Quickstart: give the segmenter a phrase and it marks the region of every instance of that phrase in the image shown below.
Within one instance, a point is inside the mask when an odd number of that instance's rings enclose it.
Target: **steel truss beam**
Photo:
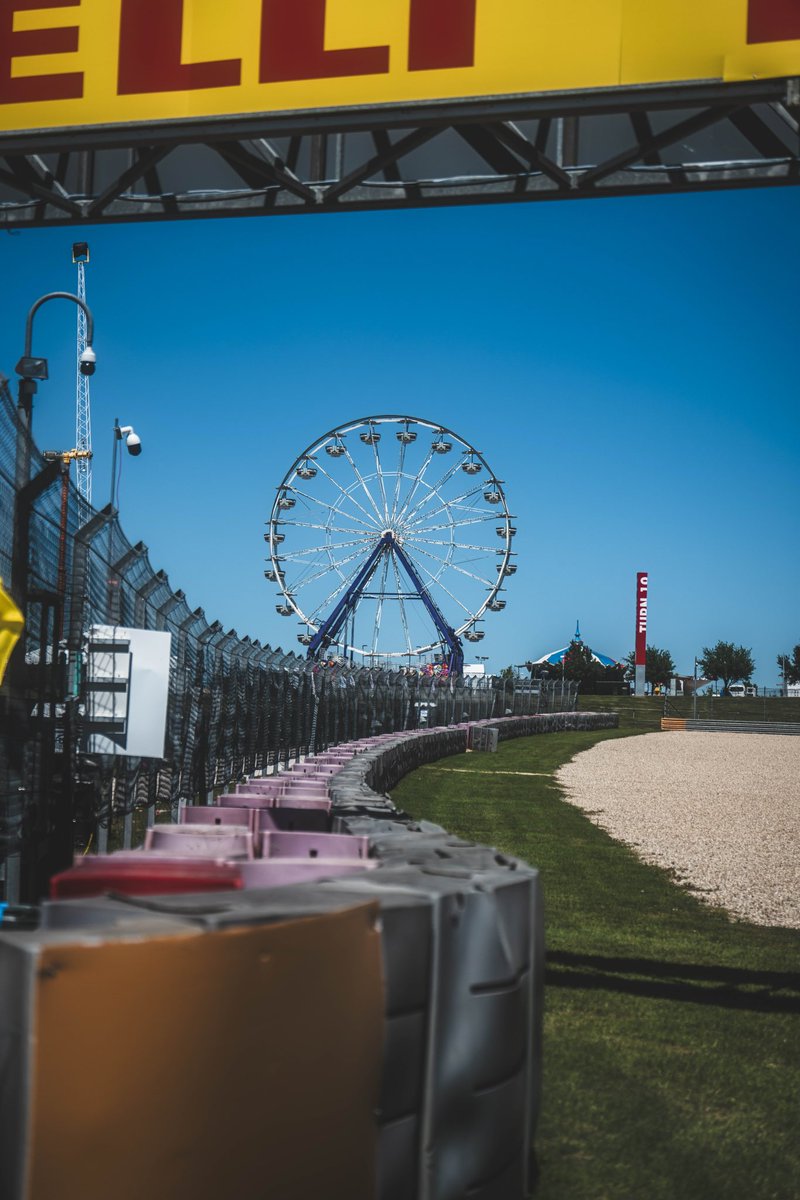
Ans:
[[[732,84],[698,84],[493,99],[153,125],[147,128],[106,128],[0,135],[0,227],[93,224],[173,218],[327,212],[717,190],[726,188],[796,184],[800,178],[800,81],[791,78]]]

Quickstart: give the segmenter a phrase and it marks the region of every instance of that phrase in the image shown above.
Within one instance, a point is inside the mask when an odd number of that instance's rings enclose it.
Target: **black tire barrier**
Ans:
[[[335,830],[356,832],[349,827],[354,816],[378,817],[401,822],[409,819],[395,809],[386,793],[411,771],[424,764],[463,752],[468,748],[471,730],[477,727],[497,729],[499,741],[569,730],[586,730],[618,727],[618,715],[613,713],[589,713],[569,712],[520,717],[501,718],[454,728],[434,729],[399,735],[382,746],[371,749],[349,761],[332,779],[329,787]]]
[[[53,932],[91,928],[157,930],[159,922],[188,924],[210,931],[330,913],[368,901],[379,902],[384,986],[384,1052],[379,1106],[376,1198],[385,1200],[522,1200],[530,1188],[529,1156],[538,1117],[541,1091],[544,948],[543,906],[538,871],[518,859],[459,838],[400,811],[386,793],[416,766],[466,751],[470,726],[419,731],[386,739],[351,758],[329,782],[333,831],[369,836],[371,856],[381,864],[373,871],[320,882],[210,895],[58,901],[44,906],[44,928]],[[610,728],[618,723],[614,714],[566,713],[491,721],[500,740],[568,729]]]

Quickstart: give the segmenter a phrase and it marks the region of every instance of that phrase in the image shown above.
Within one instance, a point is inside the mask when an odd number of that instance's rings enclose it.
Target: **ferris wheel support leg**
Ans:
[[[461,675],[463,671],[463,652],[460,641],[455,632],[448,624],[410,560],[399,544],[394,543],[393,548],[395,553],[431,617],[449,653],[448,668],[451,675]]]
[[[374,549],[356,578],[330,615],[322,624],[308,646],[308,659],[316,658],[319,652],[337,640],[340,632],[346,625],[348,618],[353,615],[363,592],[373,575],[380,559],[389,547],[389,540],[383,537]]]

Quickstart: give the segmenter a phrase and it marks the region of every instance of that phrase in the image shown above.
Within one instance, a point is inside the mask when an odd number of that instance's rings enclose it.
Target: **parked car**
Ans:
[[[747,695],[746,685],[742,683],[734,683],[729,686],[728,690],[728,694],[730,697],[743,698]]]

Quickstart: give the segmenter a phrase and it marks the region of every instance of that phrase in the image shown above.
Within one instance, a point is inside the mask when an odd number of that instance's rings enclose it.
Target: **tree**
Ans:
[[[524,665],[532,680],[538,680],[544,677],[545,678],[553,677],[560,672],[560,665],[557,666],[546,661],[543,663],[535,663],[531,661],[527,661]]]
[[[596,678],[598,664],[593,659],[589,648],[581,641],[572,640],[564,656],[562,667],[564,678],[579,682],[584,687]]]
[[[697,660],[706,678],[722,681],[722,695],[727,694],[730,684],[735,681],[749,681],[755,670],[755,664],[750,650],[727,642],[719,641],[713,648],[704,647],[702,656]]]
[[[513,691],[514,687],[515,677],[514,667],[512,665],[508,665],[501,670],[500,677],[503,682],[503,688],[505,692]]]
[[[671,653],[666,650],[647,645],[646,650],[645,675],[646,682],[653,684],[664,684],[677,672]],[[631,651],[625,661],[632,672],[635,668],[635,652]]]
[[[777,656],[777,663],[783,677],[784,685],[800,683],[800,644],[796,644],[790,654]]]

